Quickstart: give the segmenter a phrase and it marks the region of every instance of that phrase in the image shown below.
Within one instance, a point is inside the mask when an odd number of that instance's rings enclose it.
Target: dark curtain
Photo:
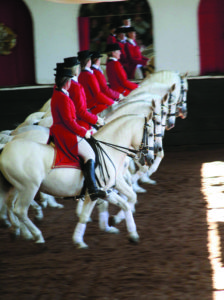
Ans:
[[[87,50],[89,50],[90,44],[89,23],[89,17],[79,17],[78,19],[78,23],[79,41],[79,45],[80,51]]]
[[[199,25],[199,33],[200,55],[200,61],[201,75],[210,74],[224,74],[224,0],[201,0],[199,7],[198,15]]]
[[[30,85],[35,83],[34,59],[33,36],[33,31],[32,22],[29,10],[23,2],[19,0],[0,0],[0,22],[11,29],[17,35],[17,39],[16,46],[11,50],[11,54],[7,55],[0,55],[0,86]]]

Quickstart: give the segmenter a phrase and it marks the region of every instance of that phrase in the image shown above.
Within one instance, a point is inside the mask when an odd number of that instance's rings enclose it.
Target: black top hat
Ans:
[[[93,59],[103,57],[103,55],[101,55],[99,51],[92,51],[91,54],[92,54],[91,59]]]
[[[89,50],[82,50],[84,51],[79,51],[78,54],[78,58],[80,61],[91,57],[92,55]]]
[[[110,52],[118,50],[122,50],[121,49],[118,43],[113,43],[111,44],[107,44],[105,51],[106,52]]]
[[[117,34],[122,33],[126,33],[127,28],[125,27],[118,27],[115,32]]]
[[[127,20],[131,19],[130,15],[123,15],[122,18],[122,20]]]
[[[72,78],[75,75],[71,72],[73,71],[69,68],[66,68],[64,63],[57,63],[57,67],[53,70],[56,70],[56,74],[54,74],[55,76],[68,77]]]
[[[68,58],[64,58],[64,63],[65,67],[70,68],[74,66],[79,65],[80,63],[78,59],[78,57],[66,57]]]
[[[134,32],[137,30],[132,26],[128,27],[126,27],[126,33],[130,32]]]
[[[58,63],[56,64],[56,68],[54,68],[54,70],[58,70],[60,68],[64,68],[64,63]]]

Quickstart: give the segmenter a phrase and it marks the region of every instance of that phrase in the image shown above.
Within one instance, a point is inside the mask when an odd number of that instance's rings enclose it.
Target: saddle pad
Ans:
[[[53,169],[56,168],[74,168],[82,170],[81,169],[81,162],[79,157],[77,156],[75,160],[71,160],[61,149],[56,149],[55,145],[52,143],[50,143],[51,147],[52,145],[54,149],[54,158],[53,163],[51,168]]]

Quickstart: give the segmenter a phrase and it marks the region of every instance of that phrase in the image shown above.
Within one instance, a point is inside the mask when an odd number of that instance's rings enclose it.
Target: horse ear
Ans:
[[[153,112],[156,106],[155,101],[156,100],[152,99],[152,108]]]
[[[173,84],[170,89],[170,92],[173,92],[175,90],[176,86],[176,84]]]
[[[168,97],[169,93],[165,94],[165,95],[162,99],[162,104],[164,104],[168,99]]]
[[[150,111],[150,112],[147,118],[147,122],[153,118],[153,111]]]

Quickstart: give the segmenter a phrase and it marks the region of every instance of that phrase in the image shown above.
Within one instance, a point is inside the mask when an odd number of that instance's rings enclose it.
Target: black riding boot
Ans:
[[[92,201],[96,200],[98,198],[105,198],[106,196],[106,192],[98,188],[96,184],[95,173],[95,163],[93,159],[89,159],[84,165],[84,166],[83,170],[87,188],[88,190],[88,192]]]

